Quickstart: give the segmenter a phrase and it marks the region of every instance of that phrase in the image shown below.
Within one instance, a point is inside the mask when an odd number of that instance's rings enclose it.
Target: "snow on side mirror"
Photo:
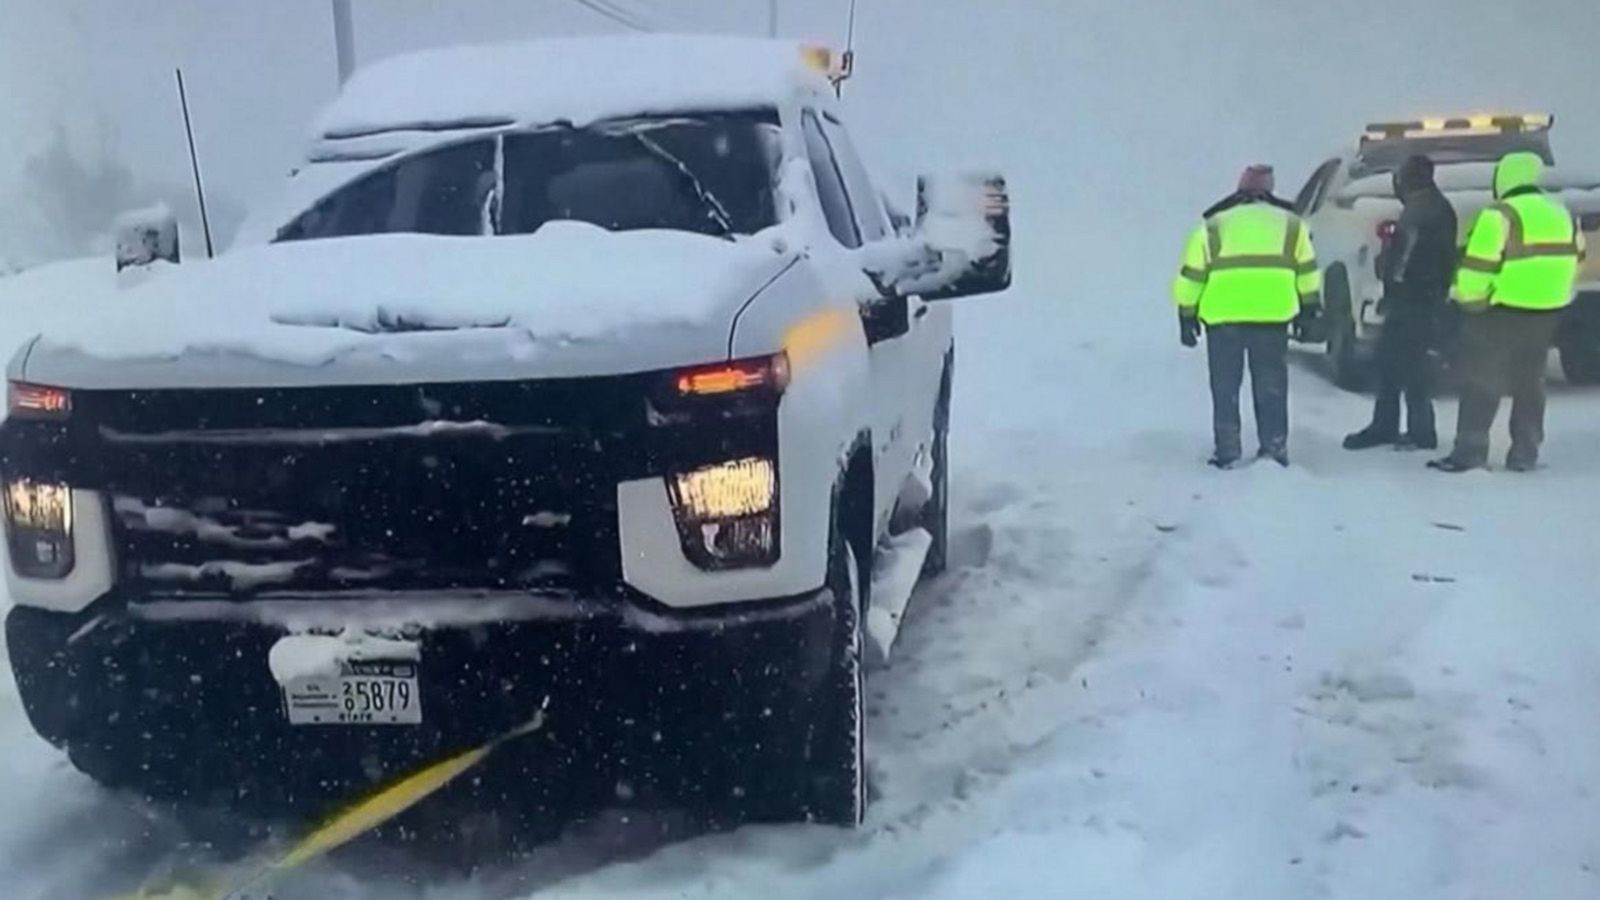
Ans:
[[[917,291],[927,300],[942,300],[1002,292],[1010,286],[1012,280],[1010,202],[1005,178],[997,173],[966,173],[943,176],[924,176],[918,179],[915,234],[939,259],[938,285]]]
[[[118,217],[114,224],[116,244],[116,266],[118,273],[130,267],[147,267],[159,260],[175,264],[180,261],[179,232],[176,216],[164,204],[126,213]]]

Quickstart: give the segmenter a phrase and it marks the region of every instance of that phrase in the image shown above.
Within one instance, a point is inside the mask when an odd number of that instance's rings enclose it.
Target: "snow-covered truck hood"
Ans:
[[[606,375],[688,365],[726,358],[734,316],[792,259],[761,238],[733,242],[679,232],[612,232],[579,223],[553,223],[533,235],[489,238],[388,235],[269,245],[152,273],[143,284],[72,298],[82,314],[69,323],[57,321],[23,351],[13,370],[30,381],[72,388],[254,387],[461,381]]]
[[[1483,194],[1487,198],[1492,192],[1496,163],[1463,163],[1438,167],[1436,181],[1441,190],[1453,197],[1459,194]],[[1579,202],[1600,204],[1600,172],[1566,167],[1552,167],[1545,170],[1540,180],[1544,189],[1568,199],[1576,197]],[[1357,199],[1394,199],[1392,177],[1387,174],[1369,176],[1352,181],[1341,193]]]

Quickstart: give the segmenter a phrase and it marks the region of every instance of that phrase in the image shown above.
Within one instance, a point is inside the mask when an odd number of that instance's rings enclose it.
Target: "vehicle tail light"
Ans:
[[[772,356],[747,359],[692,368],[677,373],[674,381],[679,397],[707,397],[761,390],[780,393],[787,387],[789,380],[788,358],[782,353]]]
[[[1398,231],[1398,222],[1394,220],[1385,220],[1378,223],[1376,227],[1376,234],[1380,241],[1387,243],[1393,239]]]
[[[65,389],[45,386],[16,381],[8,381],[8,415],[19,418],[46,419],[66,419],[71,413],[71,393]]]
[[[67,485],[20,480],[6,482],[4,496],[5,525],[11,563],[16,572],[23,577],[41,579],[62,579],[71,573],[75,563],[71,491]]]
[[[685,554],[694,565],[707,571],[773,565],[779,556],[778,528],[779,510],[777,469],[773,459],[753,457],[723,463],[668,477],[669,494]]]

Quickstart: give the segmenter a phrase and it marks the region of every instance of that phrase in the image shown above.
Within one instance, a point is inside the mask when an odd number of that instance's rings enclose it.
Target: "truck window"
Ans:
[[[726,237],[752,234],[777,223],[775,178],[781,156],[781,136],[775,112],[664,117],[610,121],[583,128],[558,126],[483,138],[420,153],[372,173],[331,194],[278,233],[278,241],[396,232],[453,235],[532,233],[551,221],[575,220],[612,230],[669,229]]]
[[[494,139],[481,138],[416,154],[363,177],[323,199],[280,231],[277,240],[290,241],[402,232],[448,235],[474,235],[483,233],[484,204],[494,185]]]
[[[819,197],[828,226],[834,237],[847,248],[859,248],[862,242],[851,207],[848,191],[834,155],[815,113],[807,109],[803,115],[803,129],[807,149],[817,186]]]
[[[888,237],[890,226],[882,203],[877,200],[880,196],[842,123],[830,115],[825,115],[823,119],[824,134],[839,165],[851,197],[856,200],[853,204],[863,240],[870,243]]]
[[[1340,160],[1336,158],[1327,161],[1318,167],[1297,196],[1295,202],[1295,208],[1302,215],[1313,214],[1320,205],[1321,197],[1326,193],[1326,187],[1339,167]]]

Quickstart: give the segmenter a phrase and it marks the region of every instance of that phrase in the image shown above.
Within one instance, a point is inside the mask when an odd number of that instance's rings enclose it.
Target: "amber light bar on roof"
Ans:
[[[1429,118],[1399,122],[1373,123],[1366,126],[1362,142],[1416,138],[1443,137],[1477,134],[1498,134],[1549,130],[1554,125],[1554,116],[1547,114],[1499,115],[1489,114],[1477,114],[1469,116],[1446,118]]]

